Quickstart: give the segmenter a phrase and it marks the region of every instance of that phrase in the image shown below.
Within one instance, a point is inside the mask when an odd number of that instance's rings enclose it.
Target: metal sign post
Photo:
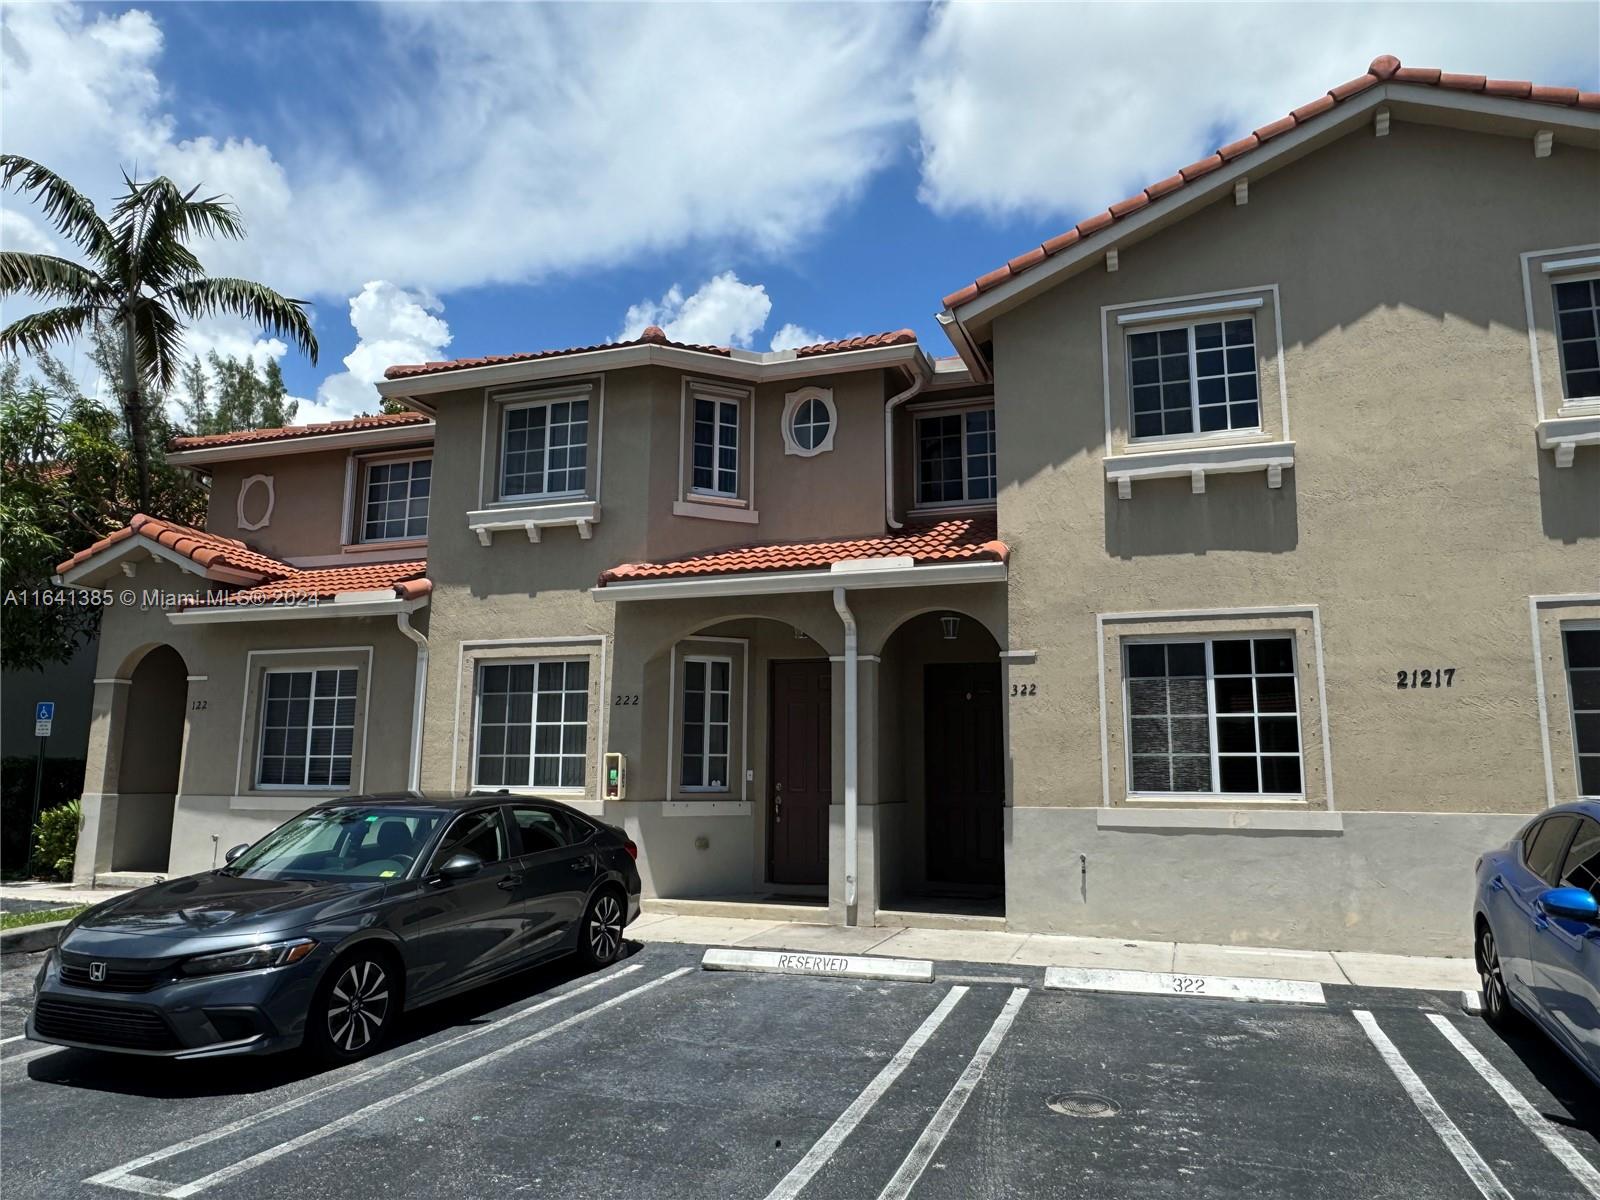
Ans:
[[[33,795],[32,818],[29,828],[29,847],[28,860],[31,865],[36,852],[35,831],[39,823],[47,742],[52,730],[55,702],[41,701],[36,704],[36,733],[38,745]]]

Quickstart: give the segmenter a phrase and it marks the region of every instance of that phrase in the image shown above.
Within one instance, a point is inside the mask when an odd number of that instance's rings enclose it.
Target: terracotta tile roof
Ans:
[[[58,565],[56,570],[59,575],[136,535],[152,539],[165,547],[189,558],[203,568],[224,567],[265,580],[281,578],[294,573],[294,568],[251,549],[244,542],[138,513],[125,528],[115,531]]]
[[[398,599],[417,599],[431,593],[431,582],[426,578],[427,560],[291,571],[284,577],[255,587],[231,593],[217,603],[205,607],[235,607],[332,598],[343,592],[392,589]]]
[[[387,379],[407,378],[461,369],[538,360],[644,345],[657,345],[729,358],[733,352],[729,347],[702,345],[671,340],[659,326],[649,326],[638,338],[578,347],[414,364],[402,364],[389,367],[384,374]],[[895,331],[865,335],[797,348],[797,357],[809,357],[884,346],[916,343],[916,334],[908,328]]]
[[[1336,87],[1307,104],[1149,186],[1138,193],[1080,221],[1075,227],[1031,249],[942,299],[946,309],[965,304],[1012,277],[1018,276],[1080,241],[1237,158],[1335,108],[1339,104],[1383,82],[1421,85],[1600,112],[1600,92],[1582,92],[1575,88],[1539,86],[1525,81],[1493,80],[1480,75],[1449,74],[1434,68],[1403,67],[1396,57],[1385,54],[1373,60],[1366,73]]]
[[[837,540],[739,546],[687,558],[649,563],[625,563],[601,573],[600,586],[625,581],[762,572],[825,569],[840,561],[890,556],[910,556],[918,563],[1007,560],[1008,547],[997,539],[995,515],[986,514],[911,525],[901,531],[880,536]]]
[[[372,414],[341,421],[240,431],[212,435],[177,437],[170,441],[169,450],[182,451],[217,446],[255,443],[407,425],[430,425],[432,420],[422,413],[407,412],[395,414]]]

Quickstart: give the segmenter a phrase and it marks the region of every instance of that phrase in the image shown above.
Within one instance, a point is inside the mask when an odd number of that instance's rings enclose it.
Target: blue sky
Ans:
[[[872,5],[175,4],[0,7],[5,149],[45,161],[100,201],[113,195],[121,165],[232,194],[253,231],[247,244],[201,249],[212,271],[248,275],[314,302],[323,358],[316,367],[238,322],[212,321],[192,331],[191,347],[278,358],[309,420],[375,408],[371,382],[390,362],[594,343],[657,321],[675,336],[764,348],[910,325],[934,353],[949,352],[934,317],[942,295],[1084,216],[1362,71],[1376,53],[1463,72],[1600,88],[1600,8],[1591,4]],[[68,251],[40,214],[7,195],[0,210],[0,235],[8,246]]]

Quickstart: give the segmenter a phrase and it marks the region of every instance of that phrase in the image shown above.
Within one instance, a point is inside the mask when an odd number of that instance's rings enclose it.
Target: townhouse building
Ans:
[[[357,791],[499,791],[557,797],[629,830],[649,896],[783,901],[847,925],[939,920],[1029,930],[1306,947],[1465,953],[1472,861],[1542,808],[1600,790],[1600,95],[1405,67],[1385,56],[1362,75],[951,293],[939,317],[957,354],[937,358],[907,330],[774,353],[681,344],[654,327],[632,342],[392,367],[378,390],[410,411],[329,425],[179,440],[169,457],[210,480],[204,531],[144,516],[61,566],[62,583],[106,591],[79,876],[199,870],[319,798]]]

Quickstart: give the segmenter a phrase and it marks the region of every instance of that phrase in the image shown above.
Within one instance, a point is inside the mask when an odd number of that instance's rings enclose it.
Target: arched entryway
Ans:
[[[175,803],[180,777],[187,693],[187,668],[181,656],[169,645],[159,645],[145,653],[131,672],[117,774],[115,826],[112,835],[110,870],[133,872],[165,872],[168,866]]]
[[[881,660],[881,695],[878,746],[881,803],[901,804],[898,830],[884,839],[884,890],[889,908],[922,909],[1000,916],[1004,914],[1005,804],[1005,753],[999,644],[982,622],[962,612],[934,610],[906,620],[884,644]]]

